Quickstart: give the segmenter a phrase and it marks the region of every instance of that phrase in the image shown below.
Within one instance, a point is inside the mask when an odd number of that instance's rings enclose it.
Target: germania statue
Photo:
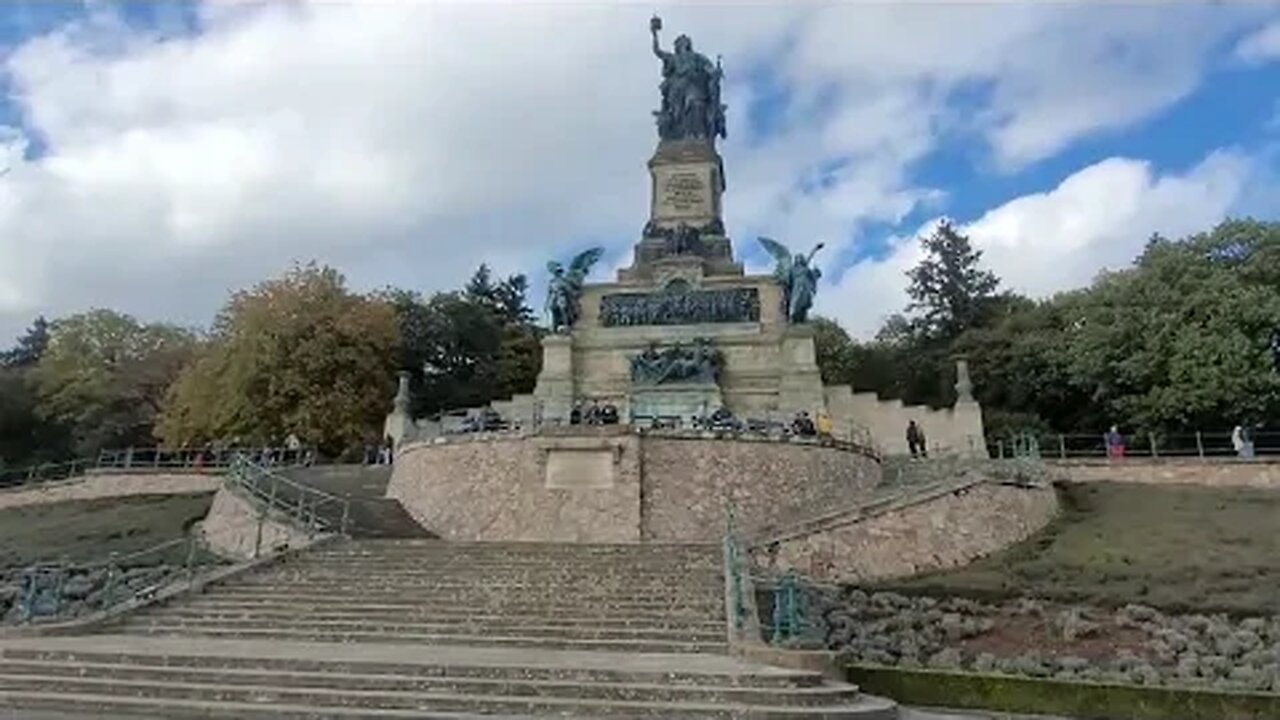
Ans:
[[[578,254],[570,262],[567,270],[559,262],[551,261],[547,265],[550,276],[548,284],[546,307],[551,319],[551,329],[553,333],[564,332],[571,328],[578,318],[580,309],[579,304],[584,282],[591,268],[603,253],[603,248],[596,247]]]
[[[770,238],[760,237],[759,242],[775,260],[774,276],[783,287],[783,308],[789,322],[796,323],[806,322],[817,290],[817,282],[821,276],[820,270],[811,263],[817,251],[823,247],[823,243],[818,243],[808,255],[797,253],[793,255],[788,248]]]
[[[659,135],[664,140],[703,139],[713,141],[716,136],[726,137],[725,114],[726,106],[721,103],[721,83],[723,72],[719,60],[713,65],[707,57],[695,51],[689,36],[681,35],[674,41],[674,53],[660,48],[658,33],[662,28],[661,18],[654,16],[650,23],[653,53],[662,61],[661,109],[655,112]]]

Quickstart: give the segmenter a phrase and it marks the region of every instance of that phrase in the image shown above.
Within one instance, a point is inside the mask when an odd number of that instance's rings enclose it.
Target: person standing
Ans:
[[[1232,429],[1231,438],[1232,447],[1237,456],[1243,458],[1245,457],[1245,448],[1244,431],[1242,425],[1237,425]]]
[[[910,420],[906,430],[906,438],[910,453],[913,458],[927,458],[926,438],[923,431],[914,420]]]
[[[1125,441],[1123,436],[1118,430],[1117,426],[1113,425],[1105,435],[1104,440],[1106,448],[1107,457],[1111,459],[1120,459],[1124,457],[1125,453]]]

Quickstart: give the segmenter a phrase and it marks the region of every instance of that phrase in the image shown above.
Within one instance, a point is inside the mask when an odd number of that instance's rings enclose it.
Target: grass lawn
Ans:
[[[1280,492],[1256,489],[1097,483],[1063,485],[1059,490],[1063,512],[1049,527],[1026,541],[962,568],[884,584],[902,592],[996,598],[1026,596],[1110,606],[1138,603],[1175,611],[1214,611],[1280,614]]]
[[[0,568],[21,567],[36,561],[53,561],[64,557],[73,561],[105,559],[110,552],[125,554],[182,537],[191,525],[205,516],[212,502],[212,493],[186,495],[150,495],[63,502],[4,509],[0,510]]]

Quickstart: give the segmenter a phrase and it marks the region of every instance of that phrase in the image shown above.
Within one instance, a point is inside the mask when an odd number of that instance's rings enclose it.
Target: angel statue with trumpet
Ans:
[[[567,332],[579,318],[579,301],[583,288],[583,284],[592,267],[599,259],[603,253],[603,248],[595,247],[580,253],[571,260],[567,269],[555,261],[548,262],[547,267],[550,274],[547,293],[546,308],[550,316],[553,333]]]
[[[807,256],[800,253],[793,254],[787,247],[770,238],[759,237],[759,242],[775,260],[774,276],[783,287],[783,308],[788,321],[794,323],[806,322],[817,288],[817,282],[821,276],[821,271],[811,263],[817,252],[824,246],[820,241]]]

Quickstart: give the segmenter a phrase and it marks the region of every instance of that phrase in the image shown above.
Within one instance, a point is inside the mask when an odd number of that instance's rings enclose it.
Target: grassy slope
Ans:
[[[65,557],[72,560],[88,560],[105,559],[110,552],[128,553],[182,537],[191,524],[203,518],[210,507],[213,494],[195,495],[151,495],[64,502],[0,510],[0,568],[24,566],[34,561],[50,561]]]
[[[1218,610],[1242,613],[1280,613],[1280,491],[1099,483],[1061,487],[1064,513],[1044,531],[1012,548],[959,569],[892,583],[900,591],[994,597],[1025,595],[1114,606],[1133,602],[1175,610]]]

